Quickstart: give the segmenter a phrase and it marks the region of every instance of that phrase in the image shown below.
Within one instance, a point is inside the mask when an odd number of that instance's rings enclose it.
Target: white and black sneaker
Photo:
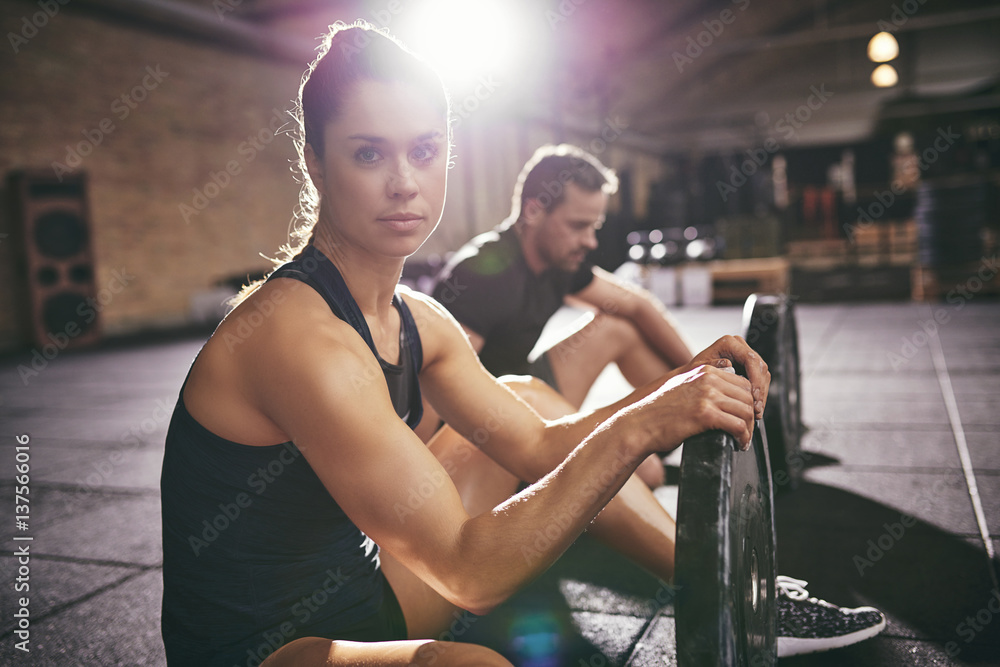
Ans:
[[[867,606],[853,609],[843,608],[814,597],[810,597],[805,587],[808,582],[778,575],[775,580],[777,593],[777,649],[779,658],[828,650],[848,646],[877,635],[885,628],[886,620],[880,610]]]

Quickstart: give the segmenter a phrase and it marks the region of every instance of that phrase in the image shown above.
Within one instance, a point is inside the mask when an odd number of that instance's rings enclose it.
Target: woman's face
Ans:
[[[324,158],[318,166],[314,155],[309,169],[323,198],[319,224],[327,224],[338,242],[381,256],[403,258],[413,254],[439,223],[445,199],[447,166],[449,159],[446,118],[431,102],[424,91],[411,84],[364,81],[352,85],[338,118],[326,125]]]

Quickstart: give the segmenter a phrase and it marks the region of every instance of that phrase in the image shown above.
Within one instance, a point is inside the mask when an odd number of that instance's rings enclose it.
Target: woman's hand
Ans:
[[[749,447],[753,432],[755,416],[753,390],[750,381],[728,370],[732,361],[716,358],[711,363],[698,365],[688,370],[682,370],[668,379],[662,386],[634,406],[642,411],[645,423],[653,423],[651,451],[666,451],[672,449],[690,437],[709,430],[723,430],[734,436],[744,450]]]
[[[731,366],[734,362],[742,365],[745,370],[750,383],[753,400],[754,414],[756,419],[762,418],[770,384],[770,375],[767,365],[759,355],[751,349],[744,339],[738,336],[729,335],[721,338],[704,350],[695,356],[689,366],[693,368],[702,365],[711,365],[720,367]]]

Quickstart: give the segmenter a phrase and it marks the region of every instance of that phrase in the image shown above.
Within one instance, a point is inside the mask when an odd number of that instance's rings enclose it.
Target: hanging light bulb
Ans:
[[[873,36],[869,42],[867,51],[869,59],[873,62],[880,63],[888,62],[896,58],[899,54],[899,47],[897,41],[894,36],[890,33],[882,31]]]
[[[898,81],[898,75],[894,67],[888,64],[882,64],[873,71],[871,76],[871,80],[874,85],[881,88],[886,88],[894,86]]]

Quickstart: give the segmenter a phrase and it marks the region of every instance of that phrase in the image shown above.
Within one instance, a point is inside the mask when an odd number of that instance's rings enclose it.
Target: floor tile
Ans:
[[[50,439],[40,446],[33,446],[31,452],[31,478],[33,484],[48,483],[94,489],[106,486],[132,488],[140,487],[157,489],[163,453],[162,440],[158,446],[153,442],[140,442],[136,439],[128,439],[123,443],[104,444],[94,441],[76,442]],[[6,465],[0,465],[1,479],[11,479],[13,462],[8,461]]]
[[[58,488],[46,488],[43,493],[32,494],[41,501],[35,507],[27,534],[33,537],[32,550],[41,553],[66,557],[145,565],[159,565],[162,561],[160,516],[158,493],[115,493],[104,490],[87,492]],[[10,487],[0,488],[0,501],[9,507]],[[1,527],[0,538],[9,543],[12,528]]]
[[[12,595],[6,594],[0,597],[0,637],[15,628],[13,613],[17,607],[15,597],[27,596],[29,601],[29,609],[33,623],[58,609],[89,596],[126,578],[143,573],[136,568],[109,566],[53,559],[37,555],[30,557],[28,581],[22,583],[30,587],[25,591],[11,590]],[[19,565],[17,556],[0,556],[0,582],[15,582]]]
[[[908,401],[888,402],[854,399],[815,401],[804,398],[802,402],[802,418],[804,423],[811,424],[818,421],[829,420],[837,424],[888,424],[897,425],[902,428],[925,429],[932,427],[946,426],[950,423],[944,403],[940,398],[920,396]]]
[[[965,438],[969,448],[969,457],[972,461],[972,465],[977,473],[986,472],[1000,472],[1000,433],[994,432],[985,433],[966,431]]]
[[[97,596],[31,625],[30,665],[89,667],[93,665],[131,667],[138,665],[145,667],[158,667],[166,664],[160,633],[158,615],[149,612],[160,608],[162,596],[162,575],[158,570],[136,576]],[[0,642],[0,663],[13,665],[24,664],[23,658],[10,641]]]
[[[803,375],[801,386],[802,401],[822,403],[831,400],[846,400],[863,398],[866,400],[883,402],[904,402],[914,400],[940,400],[941,395],[936,376],[931,372],[902,372],[896,373],[874,372],[866,373],[852,371],[844,372],[808,373]]]
[[[936,469],[960,469],[961,465],[951,432],[943,429],[931,431],[909,430],[867,430],[862,427],[850,430],[838,429],[836,423],[830,422],[811,428],[802,438],[802,461],[806,467],[814,467],[814,463],[821,465],[826,462],[823,457],[834,458],[839,465],[855,467],[874,466],[894,468],[916,468],[924,471]],[[817,455],[815,462],[809,455]],[[821,428],[829,424],[832,428]]]
[[[658,615],[644,633],[639,641],[628,663],[628,667],[672,667],[677,665],[676,644],[676,624],[674,618],[662,615]]]
[[[901,639],[889,637],[878,637],[840,650],[781,659],[780,667],[901,667],[940,667],[944,665],[996,666],[995,648],[974,646],[953,649],[959,653],[948,654],[946,645],[937,641],[924,641]]]
[[[811,468],[805,472],[800,488],[788,495],[787,511],[802,525],[812,520],[812,512],[822,508],[824,520],[841,528],[852,526],[862,534],[870,534],[872,525],[877,528],[887,521],[898,521],[901,515],[913,517],[930,527],[957,535],[975,536],[979,534],[963,474],[958,470],[946,473],[917,473],[897,471],[873,472],[863,469],[831,468]]]
[[[986,518],[989,531],[991,535],[1000,536],[1000,475],[993,475],[975,474],[978,491]]]

